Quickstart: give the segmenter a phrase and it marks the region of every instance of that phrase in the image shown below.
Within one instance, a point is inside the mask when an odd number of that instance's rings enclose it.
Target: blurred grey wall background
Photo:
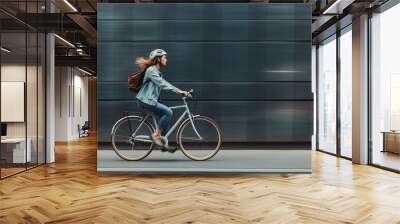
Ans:
[[[311,90],[311,5],[307,4],[224,3],[180,3],[106,4],[98,4],[98,126],[98,142],[109,142],[112,125],[120,118],[123,111],[136,111],[135,94],[127,90],[127,76],[138,69],[135,64],[135,59],[140,56],[147,56],[152,49],[161,48],[168,52],[168,66],[162,69],[165,79],[182,89],[195,89],[195,95],[190,104],[194,113],[213,117],[221,126],[224,136],[224,142],[266,143],[277,142],[285,144],[294,143],[310,144],[312,132],[313,102]],[[161,99],[168,105],[180,104],[180,96],[164,93]]]

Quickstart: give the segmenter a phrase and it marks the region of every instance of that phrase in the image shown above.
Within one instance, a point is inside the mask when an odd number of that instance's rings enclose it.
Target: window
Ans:
[[[318,149],[332,153],[336,153],[336,36],[332,36],[331,38],[319,45],[318,52],[318,121]]]
[[[352,36],[351,25],[343,30],[340,39],[340,154],[345,157],[352,158]]]
[[[399,61],[400,43],[400,31],[398,28],[398,21],[400,21],[400,4],[399,4],[379,14],[375,14],[371,20],[371,38],[372,42],[371,57],[372,61],[371,84],[371,109],[370,113],[371,119],[371,133],[372,147],[370,156],[373,164],[393,169],[400,170],[400,82],[400,65]]]

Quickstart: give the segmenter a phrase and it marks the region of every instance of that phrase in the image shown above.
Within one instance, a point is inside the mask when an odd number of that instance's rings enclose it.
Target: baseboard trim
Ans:
[[[206,174],[213,173],[250,173],[248,174],[255,173],[296,173],[311,174],[313,169],[309,168],[289,169],[279,168],[275,169],[271,168],[265,169],[259,168],[261,169],[227,169],[221,168],[223,169],[213,168],[189,168],[191,169],[185,168],[97,168],[97,172],[102,173],[102,172],[107,173],[128,173],[141,174],[145,173],[154,174],[168,174],[175,173],[184,174],[197,173],[201,174],[202,173]]]

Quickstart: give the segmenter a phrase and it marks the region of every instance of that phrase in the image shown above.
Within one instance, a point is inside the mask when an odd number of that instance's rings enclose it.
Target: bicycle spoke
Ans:
[[[193,119],[193,123],[197,131],[196,132],[190,122],[185,123],[180,132],[179,137],[179,141],[182,151],[185,155],[191,159],[196,160],[206,160],[214,156],[218,151],[220,147],[221,139],[221,135],[218,127],[211,119],[204,117],[197,117]],[[197,133],[200,135],[201,137],[200,139],[197,135]]]
[[[200,141],[203,140],[197,137],[183,137],[180,139],[185,140],[196,140]]]
[[[140,124],[142,120],[137,117],[126,117],[115,124],[113,128],[112,139],[113,148],[117,155],[123,159],[128,160],[139,160],[144,158],[151,152],[152,148],[152,141],[144,139],[140,139],[133,136],[132,137],[132,133],[136,133],[137,136],[141,137],[150,136],[153,132],[152,128],[146,123]]]
[[[119,137],[128,139],[128,141],[131,137],[130,136],[120,135],[115,135],[115,137]]]

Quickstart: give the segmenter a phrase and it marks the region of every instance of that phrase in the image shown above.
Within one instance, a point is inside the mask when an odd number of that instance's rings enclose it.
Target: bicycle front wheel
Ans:
[[[193,160],[200,161],[208,160],[216,155],[219,150],[221,145],[222,137],[220,129],[216,122],[212,119],[204,116],[197,116],[193,118],[193,126],[189,119],[184,122],[181,127],[178,133],[178,137],[177,141],[184,155]]]
[[[153,148],[153,143],[150,137],[153,132],[153,127],[147,122],[142,122],[143,118],[136,116],[127,116],[117,121],[112,130],[111,138],[112,142],[112,146],[117,155],[124,160],[135,161],[143,159],[150,154]]]

